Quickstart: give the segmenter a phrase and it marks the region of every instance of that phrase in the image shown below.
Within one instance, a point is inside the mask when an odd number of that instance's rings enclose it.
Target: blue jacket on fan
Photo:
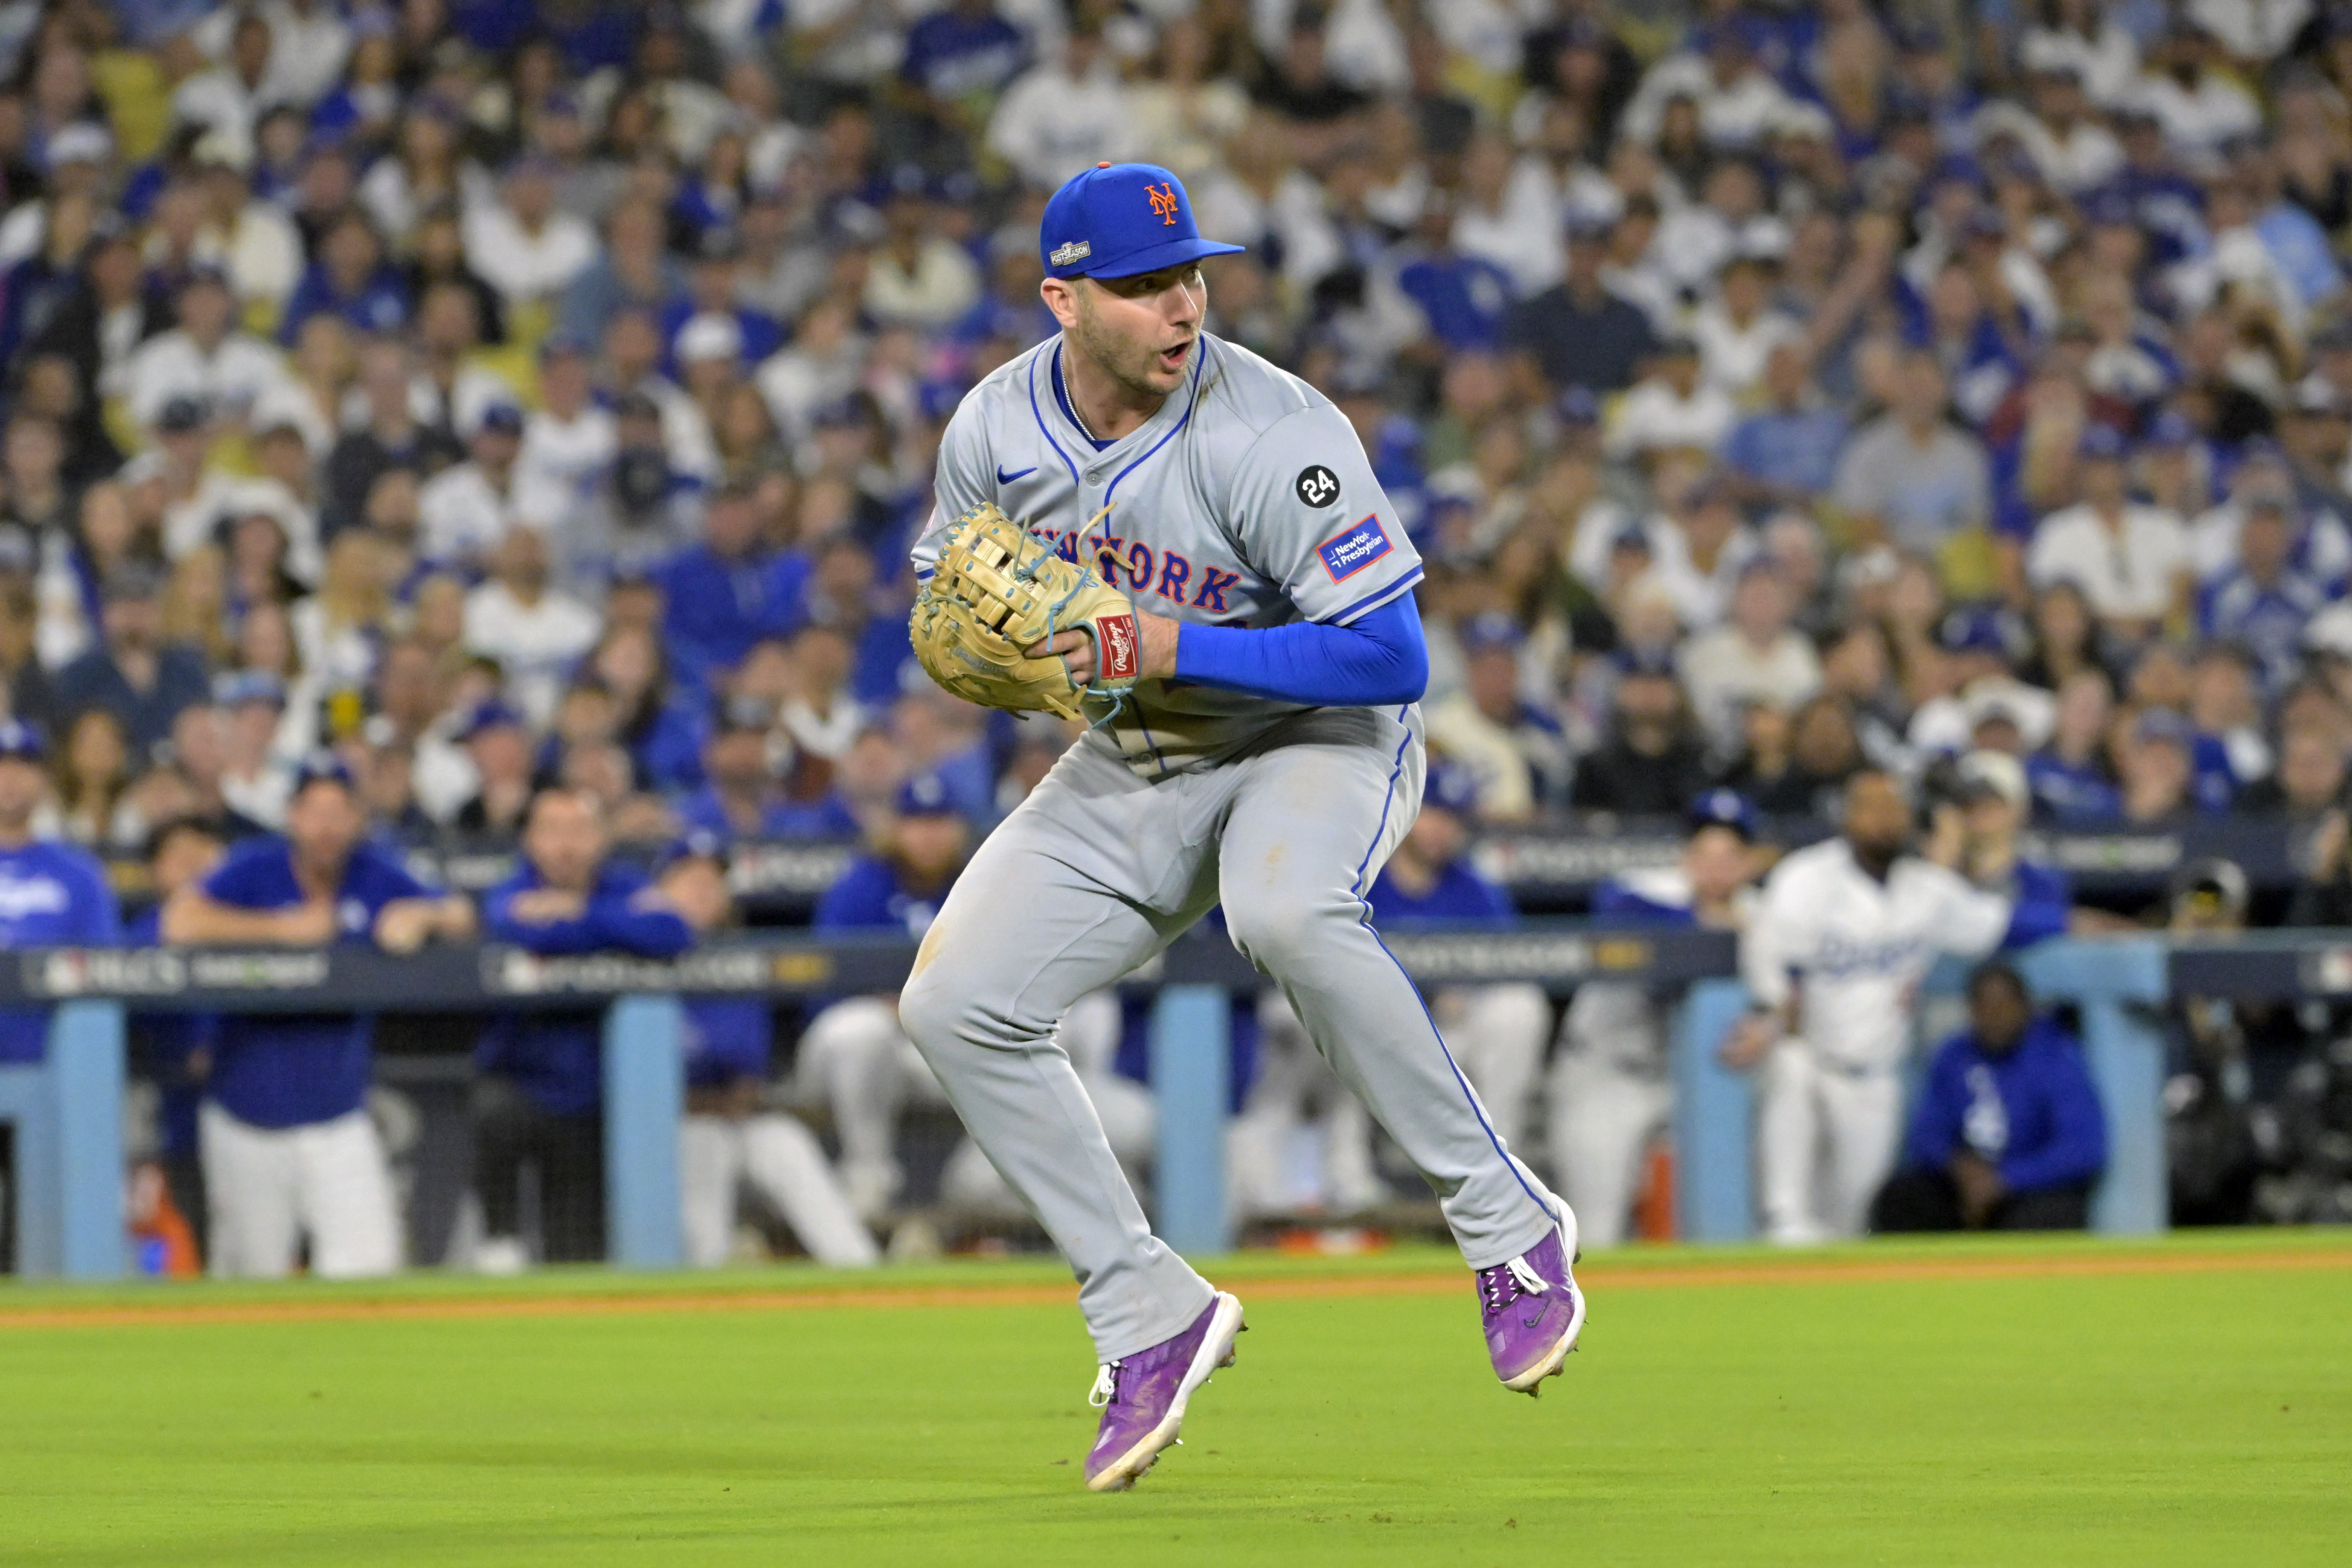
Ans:
[[[2104,1169],[2108,1155],[2103,1110],[2077,1042],[2053,1020],[2037,1017],[2013,1049],[2002,1057],[1987,1053],[1969,1031],[1954,1037],[1937,1048],[1908,1129],[1908,1161],[1912,1166],[1940,1171],[1965,1146],[1996,1165],[2007,1188],[2021,1194],[2092,1180]]]
[[[639,900],[650,885],[642,871],[611,863],[602,868],[582,915],[547,922],[517,919],[512,908],[519,896],[546,886],[537,870],[527,863],[483,901],[483,929],[488,939],[551,956],[616,951],[653,960],[674,957],[694,945],[694,932],[682,917],[667,908],[642,908]],[[504,1015],[490,1024],[475,1049],[478,1068],[507,1078],[542,1110],[556,1115],[579,1115],[596,1110],[602,1100],[602,1007],[586,1007],[580,1010]]]

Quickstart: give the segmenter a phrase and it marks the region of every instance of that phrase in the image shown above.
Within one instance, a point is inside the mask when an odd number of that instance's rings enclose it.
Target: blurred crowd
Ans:
[[[1726,783],[1769,814],[1814,813],[1851,772],[1988,746],[2024,760],[2043,821],[2139,823],[2237,809],[2321,816],[2342,792],[2352,687],[2352,323],[2337,248],[2352,210],[2352,14],[2294,1],[1595,5],[1582,0],[952,0],[952,4],[688,5],[24,0],[0,6],[0,653],[10,709],[52,736],[58,832],[121,849],[179,816],[277,826],[292,763],[318,742],[342,748],[383,822],[407,837],[510,833],[533,777],[594,788],[626,837],[840,836],[875,826],[905,775],[939,768],[984,824],[1067,737],[971,713],[908,677],[904,548],[925,517],[937,435],[966,386],[1048,331],[1034,236],[1045,195],[1096,157],[1160,161],[1187,180],[1205,230],[1251,247],[1212,267],[1212,328],[1305,374],[1345,407],[1430,565],[1431,739],[1473,771],[1490,819],[1568,808],[1657,814]]]
[[[1038,298],[1037,220],[1050,191],[1095,160],[1148,159],[1182,176],[1206,234],[1250,247],[1209,264],[1209,329],[1304,374],[1346,411],[1428,565],[1429,735],[1486,822],[1581,812],[1669,816],[1716,787],[1770,817],[1827,817],[1857,771],[1932,778],[1937,759],[1989,751],[2016,759],[2033,823],[2095,826],[2248,812],[2308,827],[2306,911],[2352,909],[2343,807],[2352,731],[2352,8],[2306,0],[5,0],[0,11],[0,679],[7,713],[47,735],[40,830],[128,858],[184,822],[227,840],[283,826],[299,767],[332,749],[380,832],[405,843],[512,841],[540,785],[592,796],[620,841],[888,838],[908,791],[982,829],[1026,792],[1072,731],[974,710],[933,689],[908,657],[907,547],[928,517],[938,436],[967,387],[1054,328]]]

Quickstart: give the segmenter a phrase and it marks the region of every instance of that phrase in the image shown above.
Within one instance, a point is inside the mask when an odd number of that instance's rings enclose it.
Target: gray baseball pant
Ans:
[[[1417,710],[1318,709],[1292,717],[1217,767],[1144,783],[1098,732],[1076,744],[972,857],[922,943],[900,1001],[901,1021],[981,1148],[1069,1260],[1100,1360],[1118,1360],[1181,1333],[1212,1300],[1212,1287],[1154,1236],[1055,1030],[1066,1008],[1146,961],[1221,900],[1234,946],[1282,987],[1318,1049],[1425,1175],[1471,1268],[1489,1268],[1529,1250],[1555,1224],[1559,1203],[1496,1136],[1475,1095],[1447,1053],[1411,981],[1370,929],[1363,894],[1418,811],[1424,763]]]

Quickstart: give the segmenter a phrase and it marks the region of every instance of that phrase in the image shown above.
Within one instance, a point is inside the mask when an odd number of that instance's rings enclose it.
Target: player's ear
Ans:
[[[1041,298],[1060,325],[1068,329],[1076,324],[1079,311],[1075,281],[1048,277],[1041,281],[1040,289]]]

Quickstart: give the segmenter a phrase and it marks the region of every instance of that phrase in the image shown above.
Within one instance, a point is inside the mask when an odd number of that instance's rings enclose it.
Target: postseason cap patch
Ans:
[[[1333,582],[1342,582],[1388,554],[1392,547],[1376,514],[1372,514],[1319,545],[1318,552]]]

